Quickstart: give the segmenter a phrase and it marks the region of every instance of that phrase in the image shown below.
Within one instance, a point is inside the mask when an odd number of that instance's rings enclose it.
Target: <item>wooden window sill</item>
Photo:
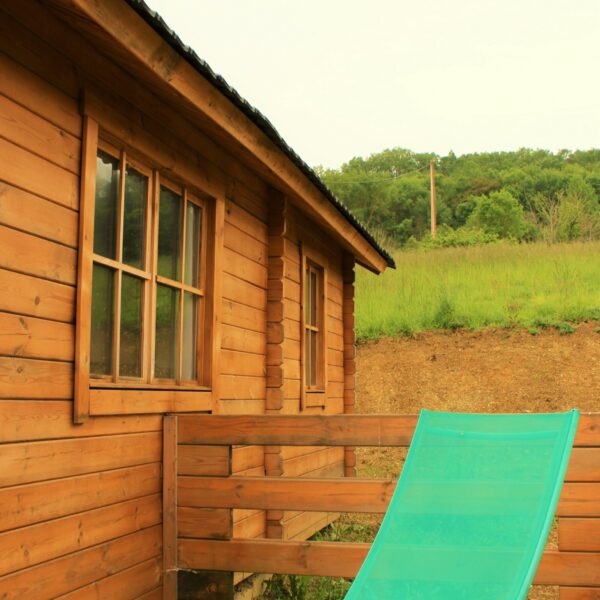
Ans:
[[[205,388],[187,388],[168,386],[163,387],[157,386],[139,387],[143,384],[139,384],[136,388],[114,387],[90,388],[90,416],[130,414],[146,414],[209,411],[212,409],[212,391]]]

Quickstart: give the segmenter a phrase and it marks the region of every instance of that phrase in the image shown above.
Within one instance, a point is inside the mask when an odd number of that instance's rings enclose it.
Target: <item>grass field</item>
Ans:
[[[474,247],[403,251],[395,253],[396,270],[389,269],[379,278],[359,268],[357,275],[356,329],[358,337],[363,339],[404,334],[427,330],[444,329],[524,326],[534,331],[541,327],[558,327],[568,331],[568,323],[600,318],[600,242],[581,242],[568,244],[496,244]]]

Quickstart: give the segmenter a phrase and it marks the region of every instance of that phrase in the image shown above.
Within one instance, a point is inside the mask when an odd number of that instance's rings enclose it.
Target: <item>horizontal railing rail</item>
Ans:
[[[263,446],[335,446],[406,447],[410,445],[418,417],[414,415],[188,415],[176,416],[176,446],[205,446],[207,456],[217,455],[216,446],[258,445]],[[395,487],[396,479],[280,477],[193,475],[182,469],[177,476],[177,505],[184,511],[221,511],[231,509],[368,513],[385,513]],[[536,584],[564,586],[569,600],[585,598],[586,589],[600,591],[600,452],[600,414],[586,414],[581,416],[573,450],[557,511],[559,526],[559,550],[546,549],[535,579]],[[357,573],[371,544],[310,541],[303,542],[274,539],[199,539],[181,535],[177,541],[178,567],[191,569],[352,577]]]

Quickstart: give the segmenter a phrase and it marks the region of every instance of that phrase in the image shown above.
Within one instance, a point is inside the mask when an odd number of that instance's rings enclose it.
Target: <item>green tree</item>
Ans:
[[[501,238],[521,240],[527,229],[523,209],[516,198],[506,190],[493,192],[488,196],[480,196],[475,198],[475,206],[466,224],[471,227],[480,229],[489,234],[494,234]]]

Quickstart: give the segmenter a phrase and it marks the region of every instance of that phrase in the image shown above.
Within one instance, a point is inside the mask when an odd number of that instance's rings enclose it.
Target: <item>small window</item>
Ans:
[[[303,275],[302,279],[303,295],[302,325],[303,329],[303,347],[302,351],[303,361],[303,402],[305,407],[312,406],[324,406],[326,380],[326,362],[325,281],[325,268],[311,257],[305,256],[303,260]]]
[[[192,195],[187,188],[159,180],[159,174],[130,160],[125,153],[98,149],[96,161],[96,186],[94,212],[90,362],[91,386],[107,383],[117,384],[140,383],[150,385],[199,385],[202,379],[199,343],[203,311],[204,287],[204,234],[203,203]]]

